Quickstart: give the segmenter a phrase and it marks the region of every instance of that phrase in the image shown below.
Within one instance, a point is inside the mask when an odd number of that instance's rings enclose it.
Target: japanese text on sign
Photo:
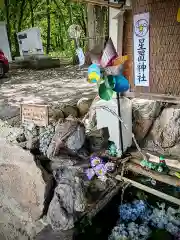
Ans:
[[[48,124],[48,107],[46,106],[40,105],[22,104],[21,107],[21,117],[22,123],[33,123],[38,126],[47,126]]]
[[[149,13],[145,13],[143,14],[135,15],[134,18],[134,70],[135,86],[149,86]]]

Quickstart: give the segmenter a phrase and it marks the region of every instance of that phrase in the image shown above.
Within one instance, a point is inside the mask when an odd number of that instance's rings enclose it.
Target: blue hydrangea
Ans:
[[[165,209],[165,203],[160,205],[157,203],[158,207],[157,208],[147,205],[145,201],[140,200],[136,200],[131,203],[122,204],[119,208],[120,217],[118,221],[117,226],[112,230],[112,234],[110,235],[109,240],[147,240],[151,233],[150,227],[154,227],[158,229],[165,229],[174,236],[176,240],[180,240],[180,220],[178,216],[179,211],[175,209],[171,208]]]
[[[127,222],[130,221],[134,221],[138,218],[145,215],[147,207],[147,206],[144,201],[140,200],[136,200],[131,203],[133,204],[126,203],[128,204],[123,204],[119,207],[120,219]]]

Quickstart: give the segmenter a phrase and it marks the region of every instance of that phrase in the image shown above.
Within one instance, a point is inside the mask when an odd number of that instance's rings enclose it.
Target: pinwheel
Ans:
[[[99,58],[99,62],[95,61],[94,63],[92,58],[92,60],[93,64],[89,66],[88,71],[88,82],[91,83],[96,83],[97,85],[98,91],[100,98],[107,101],[112,99],[114,92],[118,94],[127,91],[129,88],[129,83],[125,76],[123,74],[123,69],[124,63],[128,60],[128,56],[118,56],[112,41],[113,40],[109,39],[106,45],[102,54]]]

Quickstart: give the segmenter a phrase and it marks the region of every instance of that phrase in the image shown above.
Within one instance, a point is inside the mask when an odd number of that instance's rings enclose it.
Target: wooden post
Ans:
[[[118,176],[117,174],[116,179],[121,181],[123,180],[125,182],[129,183],[133,186],[147,192],[159,197],[166,200],[176,204],[179,205],[180,205],[180,199],[174,197],[159,191],[144,185],[134,181],[134,180],[129,179],[124,177],[120,178],[122,177],[119,175]]]
[[[95,46],[95,41],[94,37],[96,34],[96,18],[95,9],[94,5],[90,4],[87,5],[87,10],[88,26],[88,32],[89,36],[88,34],[89,39],[88,46],[89,50],[92,50]]]
[[[175,173],[178,172],[178,169],[173,169],[175,168],[167,167],[171,170],[168,172],[168,175],[175,176]],[[132,158],[131,157],[130,162],[140,165],[140,162],[143,161],[135,158]]]
[[[167,166],[169,166],[173,168],[179,169],[180,171],[180,164],[179,160],[171,159],[169,159],[165,158],[165,163],[166,161]],[[155,163],[159,162],[159,157],[151,154],[149,153],[146,154],[149,156],[149,161],[153,162],[157,162]]]
[[[132,163],[127,163],[126,165],[127,169],[131,171],[145,176],[156,180],[164,183],[167,184],[177,187],[178,186],[180,186],[180,179],[179,179],[175,177],[163,174],[161,174],[151,170],[148,170],[148,171],[144,169],[139,165]]]
[[[118,34],[117,38],[118,36],[117,47],[117,51],[119,55],[123,55],[123,42],[124,26],[124,11],[120,12],[120,13],[117,18],[118,22]]]
[[[179,160],[174,159],[165,157],[165,161],[167,166],[175,170],[175,171],[178,170],[176,171],[180,170],[180,164]],[[159,163],[159,156],[154,154],[148,153],[150,152],[143,151],[143,153],[147,156],[149,161],[152,162]],[[131,152],[132,157],[134,158],[141,159],[142,157],[139,152],[135,151],[137,152]]]

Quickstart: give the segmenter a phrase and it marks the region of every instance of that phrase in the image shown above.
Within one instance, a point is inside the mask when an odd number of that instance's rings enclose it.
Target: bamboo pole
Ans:
[[[178,160],[171,159],[165,158],[165,163],[166,161],[167,166],[178,169],[180,170],[180,161]],[[145,153],[148,155],[149,159],[149,161],[158,163],[159,161],[159,157],[151,154],[149,153]]]
[[[144,185],[130,179],[124,177],[120,178],[122,177],[119,175],[117,175],[116,178],[117,180],[122,181],[122,180],[126,182],[131,184],[133,186],[147,192],[159,197],[168,201],[174,203],[178,205],[180,205],[180,199],[174,197],[159,191]]]
[[[131,98],[135,98],[135,97],[137,98],[153,100],[164,102],[170,103],[174,103],[179,104],[180,100],[180,97],[178,96],[169,95],[165,94],[147,93],[137,92],[138,91],[134,92],[126,92],[123,94],[127,97]]]
[[[170,171],[169,170],[168,175],[175,176],[175,172],[176,172],[179,170],[172,168],[169,167]],[[141,160],[134,158],[132,158],[131,157],[130,162],[140,165],[141,161]]]
[[[160,174],[154,171],[150,170],[148,170],[148,171],[144,169],[139,165],[132,163],[127,163],[126,165],[127,169],[133,172],[143,175],[147,177],[152,178],[156,180],[164,183],[167,184],[177,187],[178,186],[180,186],[180,179],[179,179],[175,177],[163,174]]]
[[[180,160],[168,158],[163,159],[165,160],[167,166],[173,168],[173,169],[177,169],[177,171],[180,170]],[[151,162],[159,163],[159,156],[157,156],[148,152],[143,150],[143,155],[144,153],[147,157],[148,155],[148,160]],[[131,154],[133,158],[142,159],[142,157],[139,152],[135,151],[137,152],[131,152]]]

